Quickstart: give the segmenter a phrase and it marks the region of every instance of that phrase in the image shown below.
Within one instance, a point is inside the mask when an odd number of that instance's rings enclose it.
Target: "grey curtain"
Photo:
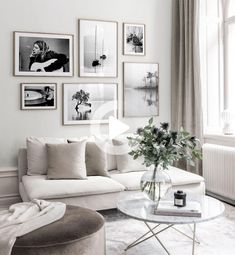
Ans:
[[[201,95],[200,73],[199,44],[199,0],[173,0],[172,19],[172,49],[171,86],[172,96],[171,103],[172,101],[171,117],[172,115],[171,124],[173,130],[178,130],[182,127],[193,135],[194,135],[202,141],[202,118]],[[177,163],[177,166],[189,171],[202,174],[201,167],[201,162],[196,162],[196,167],[192,167],[185,162],[182,161]]]

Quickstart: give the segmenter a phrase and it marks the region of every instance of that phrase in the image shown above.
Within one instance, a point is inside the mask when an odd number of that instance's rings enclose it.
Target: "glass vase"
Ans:
[[[141,178],[141,180],[140,184],[141,190],[147,197],[148,198],[155,202],[156,202],[156,207],[157,207],[160,200],[160,199],[164,197],[168,191],[172,186],[171,179],[168,173],[167,173],[169,170],[164,169],[160,166],[159,165],[145,172]]]

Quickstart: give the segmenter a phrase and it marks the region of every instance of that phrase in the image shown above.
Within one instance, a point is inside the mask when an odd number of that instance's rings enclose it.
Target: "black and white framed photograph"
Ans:
[[[123,26],[123,54],[126,55],[135,55],[144,56],[145,54],[145,25],[143,24],[136,24],[124,23]]]
[[[56,109],[57,107],[57,84],[53,83],[22,83],[21,86],[21,108],[22,110],[51,109]]]
[[[159,65],[156,63],[124,63],[124,102],[123,111],[124,117],[138,117],[159,115]]]
[[[73,35],[56,34],[27,32],[14,32],[14,75],[17,76],[73,76]]]
[[[113,83],[73,83],[69,84],[63,84],[63,125],[89,124],[97,124],[108,123],[110,116],[117,118],[117,84]]]
[[[80,77],[117,77],[117,22],[111,21],[88,20],[80,19],[79,22],[79,38],[80,68],[79,73]]]

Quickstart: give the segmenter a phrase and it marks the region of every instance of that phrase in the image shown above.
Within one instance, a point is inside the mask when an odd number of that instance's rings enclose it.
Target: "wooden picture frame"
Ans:
[[[41,33],[35,32],[20,32],[16,31],[18,32],[14,32],[14,76],[73,76],[73,70],[74,66],[73,53],[74,36],[66,34]]]
[[[159,116],[159,63],[138,63],[124,62],[123,65],[123,71],[124,75],[123,80],[123,117],[142,117]]]
[[[53,110],[57,109],[57,84],[55,83],[21,83],[21,109],[24,110],[49,110],[53,109]]]
[[[79,77],[117,77],[118,70],[118,44],[117,46],[118,38],[118,23],[115,21],[91,20],[84,19],[80,19],[79,22]]]
[[[69,83],[63,84],[63,125],[91,124],[103,124],[109,122],[109,117],[112,116],[117,118],[118,112],[117,108],[118,106],[117,102],[118,98],[117,85],[116,83],[94,83]]]

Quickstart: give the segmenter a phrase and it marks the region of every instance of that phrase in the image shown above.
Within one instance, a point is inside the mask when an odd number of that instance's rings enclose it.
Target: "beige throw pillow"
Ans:
[[[140,171],[147,170],[147,167],[142,164],[143,163],[143,159],[141,158],[134,160],[132,156],[131,156],[127,153],[123,153],[125,154],[116,155],[117,164],[117,168],[120,172],[125,173],[125,172]],[[113,139],[113,145],[116,146],[123,146],[123,149],[126,151],[131,151],[131,147],[129,147],[127,138],[122,138],[120,139]]]
[[[108,172],[107,171],[107,160],[105,152],[94,142],[87,142],[86,147],[86,153],[85,157],[86,159],[86,163],[87,175],[90,176],[109,176]]]
[[[56,145],[52,144],[46,144],[47,149],[48,163],[47,175],[48,179],[86,179],[85,153],[86,141],[76,142],[78,143],[64,144],[60,144]]]
[[[107,159],[106,154],[102,148],[102,143],[98,144],[96,142],[92,142],[88,141],[86,144],[85,157],[86,166],[87,176],[109,176],[108,172],[107,171]],[[68,140],[69,143],[76,143],[77,141],[72,140]]]
[[[63,144],[67,143],[67,140],[63,138],[59,138],[41,137],[42,138],[34,137],[29,137],[26,139],[27,149],[27,159],[28,167],[27,174],[30,175],[45,175],[47,171],[47,156],[46,143],[55,144]]]

